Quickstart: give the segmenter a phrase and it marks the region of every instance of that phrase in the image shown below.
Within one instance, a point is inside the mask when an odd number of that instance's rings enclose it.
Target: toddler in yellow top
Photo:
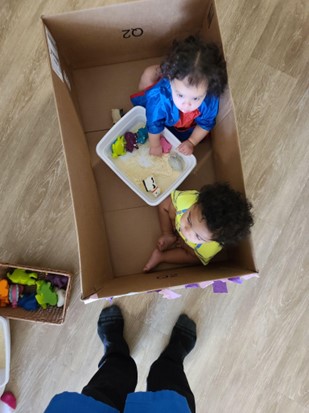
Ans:
[[[248,200],[240,193],[234,190],[226,183],[217,183],[204,186],[200,192],[195,190],[183,191],[174,190],[159,206],[159,220],[162,233],[152,254],[145,266],[143,271],[148,272],[161,263],[190,264],[201,262],[205,265],[226,245],[235,244],[248,235],[253,224],[253,217],[251,212],[252,206]]]

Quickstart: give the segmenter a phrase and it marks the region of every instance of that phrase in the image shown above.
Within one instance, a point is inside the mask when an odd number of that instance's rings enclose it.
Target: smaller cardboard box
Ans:
[[[22,269],[28,272],[35,272],[38,276],[38,280],[46,280],[48,275],[55,276],[62,276],[67,278],[67,285],[65,289],[65,296],[64,305],[61,307],[53,306],[49,306],[45,309],[39,307],[39,309],[32,311],[25,310],[24,308],[18,307],[14,308],[10,305],[5,307],[0,307],[0,316],[13,319],[52,324],[63,324],[64,322],[69,300],[71,287],[71,274],[67,272],[58,271],[45,268],[35,267],[30,267],[19,265],[4,263],[0,263],[0,280],[6,278],[7,273],[11,273],[16,269]]]
[[[146,121],[146,109],[140,106],[137,106],[132,109],[111,128],[100,141],[96,147],[96,151],[98,155],[135,193],[149,205],[154,206],[158,205],[175,189],[181,184],[190,173],[196,165],[196,159],[193,155],[185,156],[178,152],[177,155],[181,162],[182,170],[177,174],[177,178],[161,191],[160,179],[158,180],[154,177],[160,190],[159,196],[155,196],[150,192],[148,192],[139,185],[121,170],[121,168],[116,163],[112,156],[111,145],[119,136],[123,136],[127,131],[135,132],[140,128],[145,127]],[[171,152],[176,152],[176,148],[179,146],[180,142],[169,130],[165,128],[162,134],[167,141],[172,145]],[[147,167],[140,169],[147,171],[143,179],[147,178],[148,175],[153,175],[150,166],[154,163],[147,154],[146,162],[151,164]],[[143,145],[140,145],[140,150],[143,150]],[[133,154],[137,154],[136,150],[134,150]],[[172,172],[171,168],[168,172]]]

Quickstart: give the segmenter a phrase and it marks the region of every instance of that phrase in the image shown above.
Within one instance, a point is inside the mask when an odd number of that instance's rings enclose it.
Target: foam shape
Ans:
[[[54,286],[60,289],[66,288],[68,283],[68,277],[63,275],[57,275],[49,274],[46,276],[46,280],[51,282],[53,286]]]
[[[213,284],[213,292],[216,293],[228,293],[227,284],[224,282],[219,280],[215,280]]]
[[[117,157],[125,154],[126,152],[126,142],[124,136],[119,136],[113,143],[111,146],[112,156],[113,158],[117,158]]]
[[[234,283],[241,284],[243,283],[243,279],[242,281],[241,277],[235,277],[233,278],[228,278],[228,280]]]
[[[57,304],[58,298],[57,294],[54,292],[50,282],[47,282],[43,280],[39,280],[36,284],[37,284],[37,293],[35,297],[37,301],[43,309],[47,309],[47,304],[54,306]]]
[[[14,270],[12,274],[8,273],[7,272],[7,276],[13,283],[17,284],[28,285],[28,286],[36,284],[36,280],[38,277],[37,273],[33,272],[27,272],[23,269],[18,269],[18,268]]]
[[[126,151],[131,152],[133,152],[134,149],[138,149],[137,141],[136,138],[136,134],[135,134],[131,132],[126,132],[124,136],[126,143]]]
[[[7,391],[5,392],[4,392],[0,399],[1,401],[0,408],[0,412],[3,413],[9,413],[15,410],[17,405],[16,398],[12,392],[8,391]]]
[[[165,153],[169,153],[171,151],[172,145],[167,141],[163,135],[160,135],[160,143],[162,148],[162,152]]]
[[[35,297],[35,293],[31,293],[33,294],[24,294],[20,299],[19,297],[18,306],[23,308],[28,311],[34,311],[38,309],[39,307],[39,305]]]
[[[142,128],[139,128],[136,134],[136,138],[137,144],[144,144],[148,138],[148,131],[146,127]]]
[[[9,297],[9,285],[7,280],[6,279],[2,279],[1,281],[0,279],[0,307],[5,307],[10,304]]]
[[[66,293],[64,289],[60,289],[56,288],[55,291],[57,295],[57,307],[62,307],[64,305],[65,299],[65,293]]]
[[[19,297],[22,295],[24,289],[24,285],[14,284],[9,286],[9,300],[13,308],[16,308],[18,304]]]

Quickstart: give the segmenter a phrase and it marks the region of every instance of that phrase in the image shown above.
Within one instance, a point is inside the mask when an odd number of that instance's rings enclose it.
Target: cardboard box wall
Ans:
[[[159,63],[167,52],[174,38],[183,38],[190,34],[198,34],[207,41],[213,41],[222,46],[214,2],[201,0],[144,0],[52,16],[42,16],[50,59],[53,85],[74,208],[79,250],[82,299],[86,301],[93,299],[161,289],[198,282],[246,275],[256,271],[250,238],[238,247],[221,253],[207,266],[162,266],[155,272],[144,274],[142,269],[153,249],[160,232],[156,208],[148,206],[121,181],[95,154],[95,145],[112,125],[111,108],[124,108],[127,112],[132,106],[128,97],[137,90],[138,81],[143,70],[151,64]],[[216,181],[228,181],[235,189],[245,192],[244,187],[238,137],[232,101],[228,89],[220,101],[220,108],[216,125],[208,139],[197,147],[195,154],[198,160],[197,167],[181,186],[180,189],[200,189],[202,185]]]

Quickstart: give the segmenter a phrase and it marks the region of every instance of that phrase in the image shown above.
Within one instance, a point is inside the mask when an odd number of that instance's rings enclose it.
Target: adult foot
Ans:
[[[162,262],[162,255],[161,250],[160,252],[158,248],[156,248],[151,255],[147,263],[146,264],[143,269],[144,272],[148,272],[152,269],[156,267],[158,264]]]
[[[185,314],[181,314],[178,319],[172,331],[171,337],[169,342],[166,348],[161,355],[166,355],[174,359],[181,361],[189,354],[194,347],[196,342],[197,337],[196,332],[196,323]]]
[[[128,353],[129,349],[127,344],[123,336],[124,326],[124,321],[122,313],[120,308],[116,304],[108,307],[103,308],[100,314],[98,321],[97,328],[98,334],[105,348],[105,353],[112,351],[116,351],[121,352]]]

